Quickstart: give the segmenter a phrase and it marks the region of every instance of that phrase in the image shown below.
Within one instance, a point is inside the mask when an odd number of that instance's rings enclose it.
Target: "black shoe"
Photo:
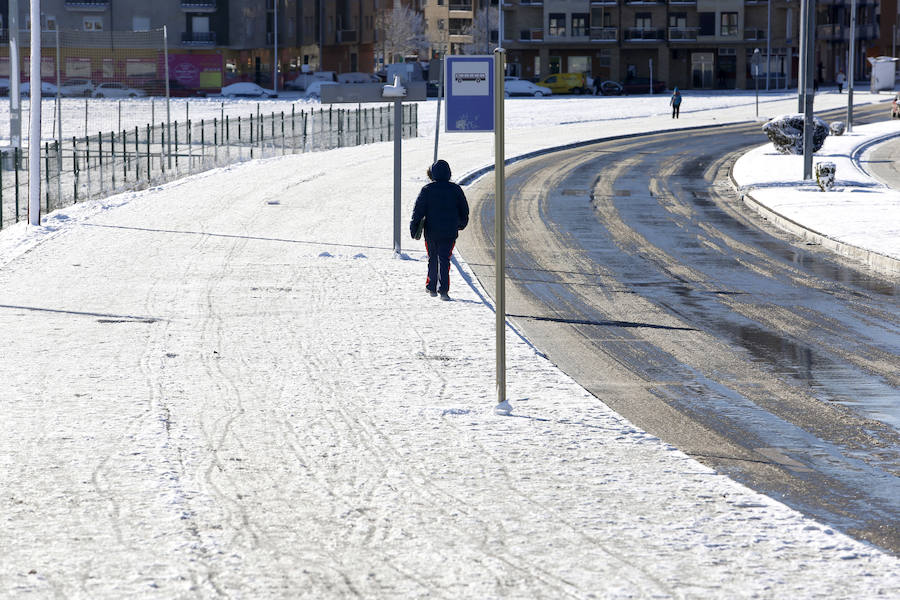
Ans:
[[[446,301],[451,301],[451,299],[447,292],[446,294],[446,292],[440,294],[441,300]]]
[[[438,295],[436,291],[428,288],[426,286],[426,291],[431,297],[435,297]]]

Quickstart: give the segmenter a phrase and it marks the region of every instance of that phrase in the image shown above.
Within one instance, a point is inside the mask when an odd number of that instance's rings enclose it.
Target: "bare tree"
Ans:
[[[422,14],[412,10],[400,2],[395,0],[393,8],[381,11],[377,16],[376,27],[381,33],[381,43],[382,61],[386,64],[393,62],[402,62],[406,56],[424,52],[428,46],[425,30],[425,22]]]
[[[467,33],[472,36],[472,42],[462,46],[462,51],[466,54],[490,54],[497,46],[496,42],[491,40],[491,32],[498,30],[499,20],[499,15],[497,7],[486,6],[477,12]]]

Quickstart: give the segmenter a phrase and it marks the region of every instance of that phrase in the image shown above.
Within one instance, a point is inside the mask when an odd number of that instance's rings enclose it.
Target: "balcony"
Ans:
[[[767,39],[766,31],[759,29],[744,29],[744,41],[763,41]]]
[[[544,40],[544,34],[543,29],[529,29],[527,30],[521,30],[520,33],[519,41],[524,42],[540,42]]]
[[[651,5],[666,4],[666,0],[625,0],[625,5]]]
[[[110,0],[65,0],[65,6],[66,10],[93,12],[101,12],[107,10],[110,6]]]
[[[591,0],[590,3],[591,6],[614,6],[618,5],[618,0]]]
[[[699,31],[699,27],[670,27],[668,30],[669,40],[670,42],[689,41],[696,41]]]
[[[627,42],[655,42],[665,40],[665,29],[649,28],[645,28],[634,27],[624,29],[624,40]]]
[[[337,30],[337,43],[358,43],[358,30]]]
[[[183,32],[181,35],[181,43],[183,46],[198,47],[211,47],[216,45],[216,32]]]
[[[850,39],[850,30],[849,26],[838,24],[818,25],[816,32],[816,36],[817,40],[826,41],[839,41],[848,42]],[[856,25],[855,35],[858,40],[872,40],[877,39],[879,34],[878,29],[874,24],[870,24]]]
[[[519,0],[520,6],[524,6],[543,7],[543,0]]]
[[[590,27],[590,41],[595,42],[616,42],[618,38],[618,28],[612,27]]]
[[[197,13],[210,12],[215,12],[217,8],[217,4],[216,0],[181,0],[181,8],[183,12]]]
[[[470,13],[473,11],[473,4],[470,2],[467,3],[463,2],[451,2],[449,5],[449,11],[462,11]]]
[[[696,5],[697,0],[669,0],[669,4],[673,6],[677,6]]]

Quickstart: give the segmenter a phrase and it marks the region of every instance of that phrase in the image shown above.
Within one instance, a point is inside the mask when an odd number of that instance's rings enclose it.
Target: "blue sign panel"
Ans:
[[[493,56],[447,56],[445,65],[446,97],[445,130],[449,132],[494,132],[494,60]]]

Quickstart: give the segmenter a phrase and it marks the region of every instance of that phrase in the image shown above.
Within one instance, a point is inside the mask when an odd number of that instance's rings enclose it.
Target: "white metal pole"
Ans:
[[[766,91],[769,91],[770,87],[771,59],[771,41],[772,19],[772,3],[770,0],[767,4],[767,44],[766,67]]]
[[[59,30],[57,26],[56,33],[56,80],[57,90],[56,99],[57,111],[56,110],[57,121],[57,198],[61,200],[61,182],[62,160],[62,140],[63,138],[61,128],[62,124],[61,111],[61,97],[60,88],[61,78]]]
[[[19,39],[19,27],[18,23],[19,17],[18,0],[9,0],[9,36],[10,58],[10,84],[9,88],[10,104],[10,141],[12,148],[22,148],[22,133],[21,128],[22,124],[20,86],[21,81]]]
[[[498,403],[494,413],[501,415],[509,415],[512,409],[507,399],[506,389],[505,302],[505,186],[504,91],[505,49],[499,48],[494,51],[494,122],[495,144],[495,275],[496,380],[497,396]]]
[[[852,132],[853,122],[853,96],[855,73],[854,74],[855,64],[855,56],[856,36],[855,32],[856,20],[856,0],[851,0],[850,29],[849,51],[848,64],[848,92],[847,119],[846,130]]]
[[[803,154],[804,158],[803,171],[803,180],[809,180],[813,178],[813,139],[814,121],[813,106],[814,102],[815,60],[815,0],[804,0],[802,6],[806,13],[806,45],[805,62],[802,66],[805,70],[804,119],[804,135]]]
[[[40,203],[41,179],[40,174],[41,130],[41,47],[40,0],[31,0],[31,44],[30,85],[30,115],[29,156],[29,197],[28,220],[30,225],[40,226]]]
[[[273,4],[274,4],[274,35],[273,42],[274,40],[273,63],[273,89],[276,94],[278,91],[278,0],[274,0]]]
[[[168,43],[167,26],[163,26],[164,56],[165,91],[166,97],[166,143],[167,167],[170,171],[172,167],[172,151],[171,128],[170,88],[169,79]]]
[[[394,196],[393,211],[393,242],[395,257],[401,256],[401,191],[402,183],[401,179],[402,157],[401,153],[402,131],[402,102],[399,97],[393,101],[394,109],[393,113],[394,117],[393,129],[394,141],[394,179],[393,183],[394,187],[393,192]]]
[[[653,59],[649,59],[650,82],[650,88],[649,92],[651,96],[653,93]]]

